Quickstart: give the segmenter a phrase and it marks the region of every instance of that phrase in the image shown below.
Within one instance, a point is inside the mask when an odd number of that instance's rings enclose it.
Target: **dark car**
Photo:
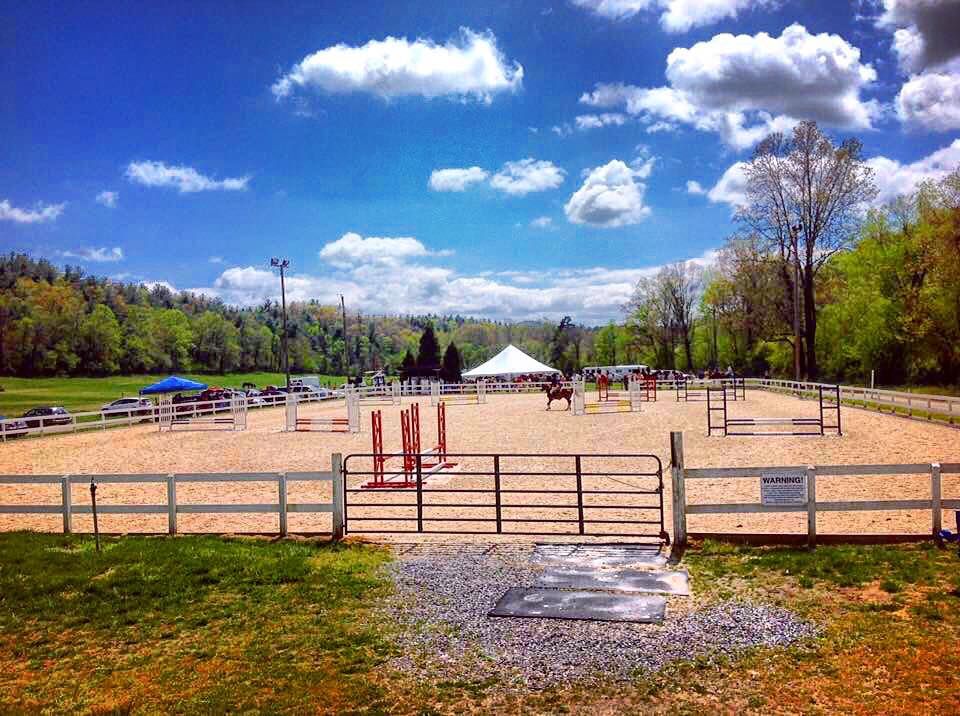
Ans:
[[[37,428],[41,427],[41,418],[43,427],[62,425],[70,425],[73,419],[65,408],[58,406],[41,406],[29,410],[24,413],[22,417],[28,428]]]
[[[266,386],[260,395],[263,403],[269,405],[279,404],[285,402],[287,393],[286,389],[273,386]]]
[[[23,420],[14,418],[10,419],[5,416],[0,415],[0,433],[5,437],[12,437],[24,435],[28,428],[27,423]]]

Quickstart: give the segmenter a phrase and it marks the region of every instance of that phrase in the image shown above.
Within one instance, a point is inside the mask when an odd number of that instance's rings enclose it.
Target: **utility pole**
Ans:
[[[794,260],[794,346],[794,365],[795,381],[801,381],[801,347],[800,324],[800,273],[799,250],[799,241],[798,234],[801,227],[799,225],[790,227]]]
[[[288,337],[286,307],[285,298],[285,271],[289,266],[289,260],[273,257],[270,262],[271,267],[279,268],[281,283],[282,315],[282,341],[283,363],[287,389],[289,392],[290,384],[289,355],[288,350]]]
[[[350,371],[349,348],[347,330],[347,323],[346,318],[345,303],[343,294],[340,295],[342,314],[344,350],[344,368],[347,375],[347,380],[349,383],[350,377]]]

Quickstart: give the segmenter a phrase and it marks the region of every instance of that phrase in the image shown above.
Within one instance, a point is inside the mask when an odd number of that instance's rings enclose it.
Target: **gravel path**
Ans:
[[[425,680],[499,678],[512,685],[537,688],[578,680],[628,680],[638,671],[654,672],[673,660],[735,654],[751,647],[786,645],[816,635],[817,628],[781,608],[741,602],[726,602],[694,610],[676,608],[684,599],[688,608],[690,598],[672,597],[668,603],[667,618],[663,625],[653,625],[488,617],[487,613],[510,586],[534,586],[540,568],[529,563],[529,552],[518,550],[489,552],[414,554],[402,556],[390,567],[397,589],[389,604],[392,612],[403,626],[400,647],[404,655],[395,659],[393,666]]]

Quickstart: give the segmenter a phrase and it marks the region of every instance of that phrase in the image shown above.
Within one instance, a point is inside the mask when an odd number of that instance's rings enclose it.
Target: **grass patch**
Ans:
[[[103,552],[97,554],[89,537],[13,533],[0,535],[0,711],[181,711],[294,710],[313,694],[337,709],[377,704],[384,698],[384,686],[370,676],[390,653],[389,631],[370,604],[386,587],[378,568],[388,558],[384,551],[371,547],[204,537],[106,539]]]

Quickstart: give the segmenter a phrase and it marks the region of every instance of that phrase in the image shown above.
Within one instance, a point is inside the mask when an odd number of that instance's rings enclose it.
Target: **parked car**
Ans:
[[[7,417],[0,415],[0,421],[7,421],[2,424],[2,434],[8,437],[12,437],[24,435],[28,429],[28,425],[25,421],[18,419],[8,419]]]
[[[143,416],[152,415],[153,409],[153,403],[149,399],[132,397],[126,397],[117,399],[101,407],[101,412],[105,413],[108,417],[115,416],[129,417],[133,415],[139,415]]]
[[[272,386],[266,386],[260,396],[264,403],[273,405],[285,402],[287,391],[283,388]]]
[[[41,427],[41,418],[43,427],[62,425],[70,425],[72,421],[70,414],[66,409],[60,406],[41,406],[28,410],[22,416],[25,420],[27,428],[37,428]]]
[[[248,388],[245,392],[247,400],[248,406],[261,405],[264,403],[261,391],[255,388]]]

